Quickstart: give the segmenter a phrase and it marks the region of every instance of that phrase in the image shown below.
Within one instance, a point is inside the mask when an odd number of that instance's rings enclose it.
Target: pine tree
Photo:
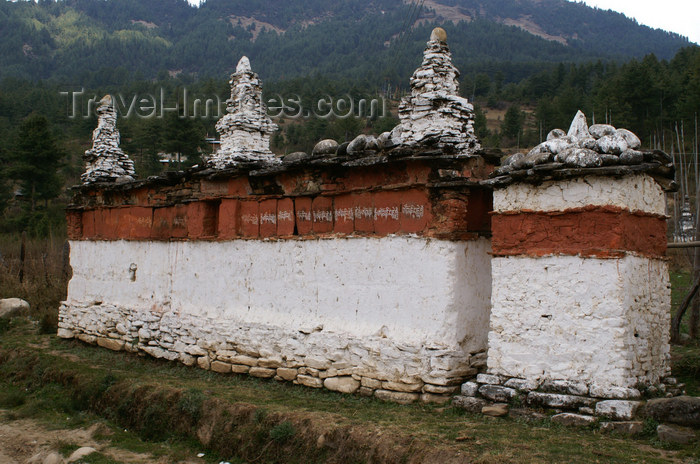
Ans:
[[[521,132],[524,121],[524,115],[523,113],[518,105],[511,105],[506,112],[501,127],[502,135],[510,139],[516,139]]]
[[[52,200],[59,196],[63,183],[59,171],[63,165],[62,161],[65,154],[52,133],[49,121],[45,116],[38,114],[32,114],[22,121],[16,132],[13,152],[8,154],[10,164],[7,170],[9,179],[19,182],[23,192],[29,201],[30,211],[35,211],[38,201],[43,199],[45,206]]]
[[[195,165],[201,160],[200,155],[200,149],[205,147],[204,134],[202,129],[192,118],[181,117],[176,113],[172,113],[166,118],[165,127],[165,141],[164,146],[167,151],[176,155],[178,169],[183,167]]]

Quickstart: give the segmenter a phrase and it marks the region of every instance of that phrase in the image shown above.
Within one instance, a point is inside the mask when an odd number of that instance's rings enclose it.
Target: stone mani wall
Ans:
[[[223,373],[242,373],[398,401],[446,401],[465,380],[488,368],[462,387],[457,402],[480,411],[485,401],[504,402],[526,393],[526,404],[579,410],[588,424],[595,414],[622,419],[632,417],[641,393],[636,387],[661,388],[668,369],[670,291],[666,261],[665,200],[661,184],[672,189],[674,170],[671,157],[659,151],[642,152],[639,138],[627,130],[601,124],[590,126],[579,110],[568,132],[556,128],[531,152],[512,154],[495,170],[498,154],[482,149],[473,129],[473,106],[458,94],[458,70],[452,63],[444,29],[434,29],[420,65],[411,79],[411,93],[399,106],[400,125],[378,137],[362,135],[340,146],[335,140],[320,141],[312,152],[276,156],[269,149],[269,138],[275,129],[262,100],[262,83],[244,56],[231,76],[227,113],[216,125],[222,147],[195,170],[134,182],[133,164],[120,149],[112,97],[101,100],[99,126],[93,134],[93,148],[86,153],[87,171],[67,213],[73,276],[59,314],[59,336],[173,360]]]
[[[73,273],[67,299],[60,309],[59,336],[92,342],[114,349],[136,351],[221,372],[245,373],[340,391],[361,393],[398,401],[443,401],[484,366],[491,290],[489,225],[492,194],[469,179],[473,172],[490,170],[481,157],[469,157],[456,161],[419,160],[345,169],[281,169],[267,176],[236,172],[217,178],[191,176],[159,185],[148,182],[85,188],[78,194],[75,207],[68,212]]]

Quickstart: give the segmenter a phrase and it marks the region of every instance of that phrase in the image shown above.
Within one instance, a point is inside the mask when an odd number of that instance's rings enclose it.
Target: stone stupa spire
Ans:
[[[111,96],[107,95],[102,98],[96,111],[98,115],[98,125],[93,132],[93,147],[86,151],[83,157],[86,162],[86,169],[81,178],[84,183],[120,181],[129,181],[135,178],[134,162],[120,149],[120,134],[116,127],[117,114]]]
[[[280,162],[269,149],[270,137],[278,128],[267,115],[267,109],[262,100],[262,84],[257,74],[252,71],[248,58],[244,56],[240,60],[235,71],[231,76],[231,95],[227,102],[227,113],[216,123],[216,129],[220,136],[220,149],[207,160],[209,165],[218,169],[234,166],[239,162],[252,161],[264,161],[272,163]]]
[[[459,96],[458,69],[453,65],[451,54],[446,42],[446,31],[438,27],[433,30],[425,51],[422,64],[414,73],[410,80],[411,88],[411,96],[403,99],[399,107],[399,116],[401,123],[397,128],[398,142],[407,145],[436,143],[438,147],[452,146],[459,153],[470,153],[481,148],[474,132],[474,118],[473,107],[466,99]]]

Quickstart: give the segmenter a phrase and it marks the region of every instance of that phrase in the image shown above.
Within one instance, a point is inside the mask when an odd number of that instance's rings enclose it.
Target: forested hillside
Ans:
[[[643,27],[621,15],[559,0],[431,0],[403,3],[397,0],[209,0],[197,9],[180,0],[70,0],[30,2],[0,0],[0,213],[0,232],[24,230],[43,236],[61,228],[68,186],[77,183],[83,168],[81,159],[96,123],[94,115],[82,116],[88,99],[109,93],[124,96],[126,107],[133,99],[155,95],[165,107],[186,106],[191,115],[194,98],[228,98],[227,79],[241,55],[246,54],[263,80],[266,100],[277,95],[298,96],[308,109],[321,98],[384,99],[390,112],[381,118],[275,119],[281,130],[272,137],[272,150],[279,154],[310,150],[322,137],[343,141],[363,132],[380,133],[396,125],[396,104],[408,88],[409,76],[419,64],[431,28],[438,24],[446,28],[455,63],[461,69],[461,93],[476,104],[477,131],[485,146],[512,150],[536,145],[553,128],[567,128],[578,108],[592,118],[637,132],[645,146],[692,153],[697,143],[693,133],[700,108],[700,48],[679,36]],[[176,111],[158,117],[119,116],[123,148],[134,160],[140,177],[162,172],[157,153],[181,153],[192,165],[207,148],[203,138],[214,135],[215,116],[182,119]],[[82,91],[79,103],[81,113],[72,117],[71,91]],[[187,167],[175,163],[170,169]]]
[[[279,80],[316,73],[338,78],[365,79],[376,85],[388,79],[397,81],[412,71],[431,28],[439,24],[447,29],[457,65],[467,74],[479,71],[503,73],[507,81],[518,81],[545,63],[589,61],[593,59],[620,60],[652,54],[669,59],[689,41],[679,36],[641,26],[623,15],[561,0],[435,0],[426,2],[383,0],[209,0],[196,9],[183,0],[42,0],[38,2],[0,0],[0,77],[40,78],[91,86],[131,79],[162,77],[167,72],[203,77],[221,77],[230,72],[237,56],[248,55],[263,78]]]

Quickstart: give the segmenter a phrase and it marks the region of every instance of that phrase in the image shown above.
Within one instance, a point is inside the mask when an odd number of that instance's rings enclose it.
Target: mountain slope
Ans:
[[[203,77],[228,75],[240,55],[249,55],[256,70],[266,79],[281,79],[320,73],[334,78],[367,79],[375,83],[405,78],[420,61],[420,53],[432,27],[444,25],[458,66],[466,73],[501,71],[507,81],[522,79],[544,63],[621,60],[653,53],[666,60],[690,42],[682,37],[643,26],[619,14],[561,0],[212,0],[195,9],[184,0],[63,0],[40,3],[0,0],[0,77],[49,78],[70,84],[99,85],[131,78],[153,78],[167,72]]]

